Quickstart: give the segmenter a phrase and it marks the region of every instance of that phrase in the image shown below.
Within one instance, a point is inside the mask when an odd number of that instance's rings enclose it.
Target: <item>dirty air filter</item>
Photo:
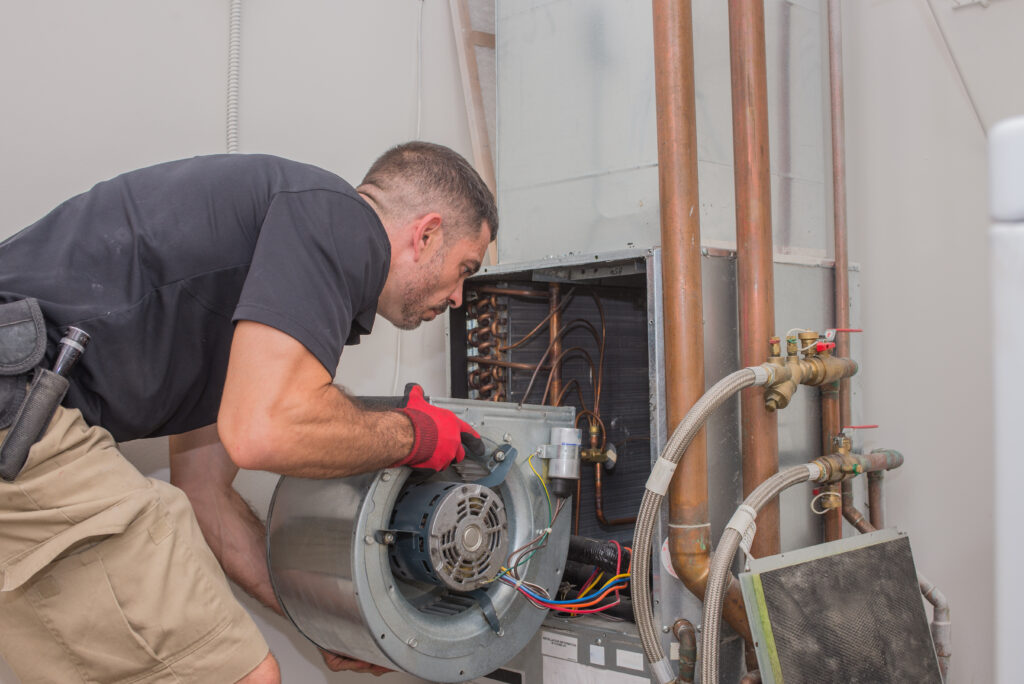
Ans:
[[[490,449],[486,458],[466,461],[441,473],[428,474],[403,467],[329,481],[284,477],[278,483],[268,517],[268,561],[274,592],[288,617],[305,636],[322,648],[409,673],[432,682],[456,682],[478,678],[501,667],[529,642],[546,616],[506,583],[495,581],[511,550],[523,547],[550,528],[546,544],[519,566],[520,575],[554,596],[561,580],[569,539],[570,516],[564,515],[551,522],[552,505],[545,492],[541,458],[529,458],[549,441],[551,428],[573,427],[574,411],[567,407],[539,407],[434,398],[431,402],[453,411],[476,428]]]
[[[739,576],[755,642],[762,680],[767,684],[791,684],[841,681],[853,684],[877,684],[914,682],[942,684],[907,536],[892,530],[885,530],[750,561],[750,571]]]

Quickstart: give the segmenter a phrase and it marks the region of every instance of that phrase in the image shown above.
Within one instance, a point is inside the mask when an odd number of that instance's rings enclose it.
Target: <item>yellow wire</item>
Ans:
[[[549,523],[550,525],[551,509],[551,498],[543,478],[535,468],[532,462],[533,457],[537,455],[537,452],[533,452],[528,459],[528,463],[531,469],[541,483],[546,497],[549,510]]]
[[[593,581],[588,583],[580,592],[579,595],[582,596],[586,595],[589,590],[599,582],[603,577],[604,573],[601,571]]]

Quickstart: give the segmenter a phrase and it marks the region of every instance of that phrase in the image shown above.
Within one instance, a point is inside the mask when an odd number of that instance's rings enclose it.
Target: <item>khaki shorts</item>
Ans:
[[[0,482],[0,653],[25,684],[36,682],[147,682],[235,682],[253,670],[266,656],[269,648],[248,614],[234,598],[222,570],[204,540],[184,493],[167,483],[144,477],[121,455],[108,431],[86,425],[79,411],[59,408],[44,437],[32,448],[25,468],[14,483]]]

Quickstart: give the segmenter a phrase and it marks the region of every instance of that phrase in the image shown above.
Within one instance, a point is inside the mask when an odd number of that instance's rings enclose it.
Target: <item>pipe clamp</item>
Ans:
[[[658,495],[663,497],[667,491],[675,470],[678,464],[659,456],[654,465],[650,475],[646,484],[646,489]]]

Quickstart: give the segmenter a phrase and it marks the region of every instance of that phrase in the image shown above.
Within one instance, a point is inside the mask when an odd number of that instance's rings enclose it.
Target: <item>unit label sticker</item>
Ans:
[[[621,649],[616,649],[616,663],[619,667],[641,671],[645,670],[644,662],[644,658],[643,654],[639,652]]]
[[[578,662],[578,637],[547,631],[542,631],[542,654],[555,657],[573,662]]]

